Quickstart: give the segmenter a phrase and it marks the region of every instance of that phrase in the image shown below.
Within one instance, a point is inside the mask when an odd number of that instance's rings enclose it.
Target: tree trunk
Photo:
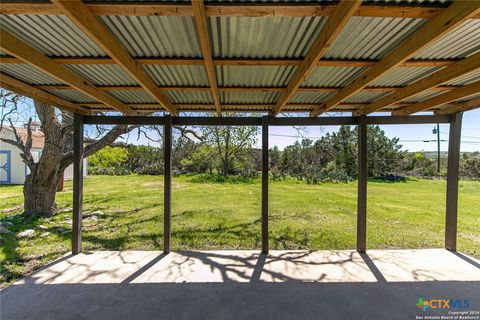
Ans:
[[[26,215],[31,216],[36,216],[49,217],[55,214],[57,210],[57,206],[55,202],[55,197],[56,193],[57,185],[56,183],[51,183],[43,184],[35,183],[35,177],[30,173],[26,178],[24,185],[24,210]],[[59,181],[58,180],[51,180],[53,181]]]

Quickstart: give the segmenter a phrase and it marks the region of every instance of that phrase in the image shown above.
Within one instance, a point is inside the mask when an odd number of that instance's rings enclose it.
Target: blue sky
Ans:
[[[415,124],[417,125],[385,125],[381,127],[385,132],[388,137],[399,137],[404,150],[415,151],[437,151],[436,136],[432,132],[434,124],[424,125]],[[461,151],[480,151],[480,109],[465,112],[463,118]],[[291,127],[271,127],[269,143],[272,146],[276,145],[281,149],[292,144],[297,140],[298,133],[296,129]],[[323,127],[305,127],[307,131],[303,133],[305,138],[309,138],[317,139],[329,132],[333,132],[338,130],[339,126],[325,126]],[[447,140],[441,143],[441,150],[445,151],[448,150],[448,140],[449,124],[440,124],[440,136],[441,140]],[[422,142],[425,140],[435,140],[435,142]],[[259,142],[261,137],[259,135]]]
[[[404,150],[415,151],[436,151],[437,146],[436,142],[436,135],[432,134],[433,124],[425,125],[420,125],[385,125],[380,127],[385,131],[387,136],[392,138],[397,137],[399,138]],[[303,137],[298,135],[298,131],[292,127],[272,127],[270,129],[270,139],[269,143],[272,147],[275,145],[282,149],[298,140],[305,138],[317,139],[329,132],[333,132],[338,130],[339,126],[308,127],[304,127]],[[465,112],[463,118],[461,147],[461,151],[466,152],[480,151],[480,109]],[[440,130],[441,133],[440,138],[445,141],[441,143],[441,151],[448,151],[448,140],[449,124],[440,124]],[[128,142],[136,144],[146,144],[153,145],[157,144],[142,137],[137,142],[137,134],[133,133],[127,138]],[[27,103],[22,105],[21,110],[31,114],[33,108],[29,100]],[[258,136],[257,147],[261,147],[261,131]],[[431,142],[424,142],[424,140],[435,140]]]
[[[417,124],[415,125],[386,125],[380,126],[390,138],[398,137],[403,150],[416,151],[437,151],[436,135],[432,133],[435,124],[422,125]],[[337,131],[339,126],[320,126],[303,127],[302,136],[299,136],[299,131],[292,127],[276,127],[272,126],[269,133],[270,135],[269,143],[271,147],[276,145],[282,150],[287,146],[292,144],[297,140],[304,138],[318,139],[327,133]],[[461,152],[467,152],[480,151],[480,109],[465,112],[463,118],[462,133]],[[440,140],[446,140],[441,142],[441,151],[448,151],[448,142],[449,124],[440,124]],[[142,137],[137,142],[137,133],[128,136],[128,142],[138,144],[156,145],[157,143],[152,142]],[[261,148],[261,132],[259,132],[257,139],[256,147]],[[430,142],[423,142],[426,140],[435,140]]]

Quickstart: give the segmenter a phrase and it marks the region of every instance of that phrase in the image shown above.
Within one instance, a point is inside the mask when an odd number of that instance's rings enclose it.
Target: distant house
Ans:
[[[14,146],[0,141],[0,184],[23,184],[26,176],[29,172],[28,166],[22,161],[20,150]],[[32,145],[31,152],[36,163],[40,159],[44,145],[45,138],[43,133],[40,129],[40,123],[34,121],[31,125],[32,131]],[[12,127],[4,126],[0,131],[0,137],[15,140],[15,136]],[[64,171],[64,180],[73,179],[73,165],[71,165]],[[23,141],[26,141],[27,133],[26,125],[24,128],[16,128],[17,132]],[[87,160],[84,158],[84,176],[86,175],[87,169]]]

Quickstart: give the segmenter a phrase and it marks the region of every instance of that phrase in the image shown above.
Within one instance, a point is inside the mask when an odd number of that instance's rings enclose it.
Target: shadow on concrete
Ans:
[[[375,277],[378,282],[386,282],[386,280],[385,278],[377,267],[368,255],[367,253],[359,253],[363,260],[370,270]]]
[[[477,262],[466,256],[459,252],[454,252],[450,251],[452,254],[460,258],[474,266],[479,269],[480,269],[480,263]]]
[[[480,310],[480,277],[474,281],[440,281],[434,278],[416,277],[423,269],[411,269],[413,281],[392,281],[381,262],[394,264],[394,260],[387,259],[393,252],[385,251],[360,255],[353,251],[333,251],[323,252],[301,251],[272,252],[267,255],[251,251],[217,251],[207,252],[189,251],[173,252],[167,255],[157,252],[101,252],[64,257],[54,262],[47,268],[0,292],[0,316],[1,320],[14,319],[120,319],[320,319],[381,319],[404,320],[427,315],[435,316],[446,315],[445,310],[430,310],[426,312],[415,307],[419,298],[469,299],[471,310]],[[454,265],[464,263],[463,270],[477,271],[466,262],[478,267],[478,263],[463,255],[465,262],[446,253],[444,257]],[[397,253],[402,260],[409,251]],[[456,279],[457,274],[451,274],[451,279]],[[434,255],[445,251],[433,251]],[[387,258],[378,258],[380,253]]]
[[[129,283],[131,282],[140,276],[158,262],[164,258],[164,257],[168,254],[162,253],[143,266],[137,271],[132,274],[124,280],[123,279],[122,283]]]

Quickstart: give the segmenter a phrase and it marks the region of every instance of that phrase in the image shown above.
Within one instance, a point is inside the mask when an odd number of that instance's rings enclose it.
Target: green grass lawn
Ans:
[[[259,182],[248,184],[195,183],[190,181],[192,177],[182,176],[173,178],[172,249],[260,249],[260,219],[261,187]],[[85,179],[83,243],[85,250],[161,250],[163,243],[163,176],[92,176]],[[275,249],[355,249],[356,207],[356,183],[310,185],[294,181],[270,182],[270,248]],[[443,247],[445,215],[445,181],[423,180],[410,180],[405,183],[390,183],[368,182],[368,248],[410,248]],[[6,212],[2,209],[15,207],[22,203],[22,186],[0,187],[0,219],[14,233],[1,235],[0,260],[1,282],[5,285],[54,259],[70,250],[72,184],[67,182],[65,191],[58,194],[58,202],[61,212],[51,219],[26,219],[21,213],[21,208]],[[458,250],[480,258],[480,182],[460,181]],[[31,238],[18,238],[17,233],[28,229],[35,229],[35,235]]]

